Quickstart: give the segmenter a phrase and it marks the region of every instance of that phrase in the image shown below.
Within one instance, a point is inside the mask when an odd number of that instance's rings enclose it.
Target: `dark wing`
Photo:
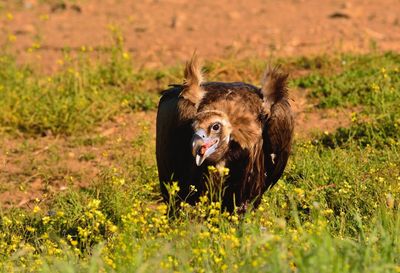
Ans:
[[[266,187],[269,188],[273,186],[280,178],[286,166],[291,149],[291,145],[293,133],[294,123],[291,111],[290,105],[287,100],[277,103],[271,107],[271,111],[270,116],[266,122],[263,134],[264,144],[264,155],[266,176]]]
[[[164,92],[160,100],[158,108],[156,126],[156,155],[161,191],[165,200],[168,200],[168,193],[165,184],[173,181],[177,181],[181,189],[180,194],[183,199],[188,195],[189,187],[183,181],[197,181],[196,177],[199,177],[199,170],[195,168],[194,160],[191,154],[191,145],[190,141],[193,135],[193,131],[191,126],[192,120],[197,111],[196,106],[198,103],[197,99],[201,99],[202,95],[200,87],[201,79],[201,75],[197,65],[197,60],[194,55],[191,61],[187,64],[185,72],[185,84],[181,85],[174,85],[169,89]]]
[[[174,147],[176,147],[176,137],[181,138],[181,136],[177,136],[176,132],[178,129],[178,97],[182,89],[181,87],[177,86],[165,91],[159,102],[156,124],[156,155],[161,191],[164,198],[167,199],[168,195],[164,183],[168,183],[172,178],[175,169],[174,165],[175,157]]]
[[[286,166],[291,149],[292,137],[293,139],[294,121],[290,105],[288,101],[288,93],[286,83],[288,75],[280,72],[278,68],[273,68],[266,71],[263,81],[263,85],[261,90],[264,96],[264,109],[266,116],[263,133],[263,138],[264,142],[263,146],[266,177],[266,187],[269,188],[273,186],[280,178]]]

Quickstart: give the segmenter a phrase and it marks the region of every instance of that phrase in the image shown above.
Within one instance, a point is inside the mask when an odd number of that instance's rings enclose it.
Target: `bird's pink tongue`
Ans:
[[[200,148],[198,152],[199,155],[203,156],[208,148],[211,146],[210,143],[205,143],[207,144],[203,144]]]
[[[198,153],[201,156],[203,156],[210,147],[216,143],[217,143],[218,140],[212,140],[210,141],[205,143],[199,148]]]

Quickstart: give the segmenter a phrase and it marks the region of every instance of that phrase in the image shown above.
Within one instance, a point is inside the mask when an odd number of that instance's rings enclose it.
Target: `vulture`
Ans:
[[[194,205],[208,189],[207,182],[210,166],[229,168],[229,173],[223,180],[222,208],[230,212],[245,211],[250,204],[255,208],[259,205],[263,193],[270,188],[279,180],[286,166],[290,152],[293,134],[294,122],[288,95],[287,82],[288,74],[281,72],[279,67],[269,68],[265,71],[260,88],[243,82],[205,82],[196,54],[186,64],[183,84],[175,84],[163,92],[159,102],[156,124],[156,155],[161,192],[165,202],[169,202],[168,185],[177,181],[179,188],[178,199]]]

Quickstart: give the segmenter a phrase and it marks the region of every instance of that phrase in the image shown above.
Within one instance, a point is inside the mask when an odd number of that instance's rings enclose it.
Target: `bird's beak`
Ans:
[[[194,134],[192,140],[192,153],[195,158],[196,164],[198,166],[199,166],[203,163],[205,159],[211,155],[216,150],[219,140],[215,138],[211,138],[207,137],[206,136],[203,130],[199,131]]]

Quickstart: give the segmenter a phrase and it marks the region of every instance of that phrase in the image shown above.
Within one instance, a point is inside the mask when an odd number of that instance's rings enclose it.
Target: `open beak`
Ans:
[[[201,130],[196,132],[193,136],[192,141],[192,153],[195,158],[196,164],[198,166],[199,166],[203,163],[205,159],[211,155],[216,149],[219,141],[218,139],[206,137],[206,136],[203,130]]]

